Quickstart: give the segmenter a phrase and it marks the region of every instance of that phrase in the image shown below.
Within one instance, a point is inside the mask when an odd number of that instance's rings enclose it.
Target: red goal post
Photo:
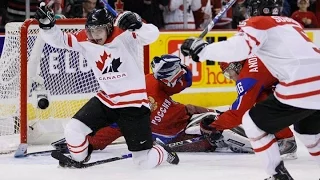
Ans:
[[[0,153],[14,147],[20,143],[38,143],[37,138],[41,143],[45,141],[53,141],[60,137],[63,130],[63,125],[75,112],[98,90],[99,86],[85,60],[79,53],[68,50],[54,48],[45,43],[38,34],[39,32],[38,22],[34,19],[29,19],[24,22],[18,23],[10,23],[6,24],[5,40],[0,61],[0,145]],[[75,33],[83,29],[86,19],[60,19],[55,22],[64,32]],[[145,73],[149,73],[149,55],[148,46],[146,46],[139,52]],[[49,100],[49,107],[43,110],[37,107],[38,99],[46,95]],[[60,134],[53,137],[47,134]],[[16,136],[21,137],[18,141]]]

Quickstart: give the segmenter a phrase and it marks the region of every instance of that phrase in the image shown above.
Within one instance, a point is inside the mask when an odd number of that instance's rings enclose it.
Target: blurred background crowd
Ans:
[[[138,13],[145,21],[155,24],[160,30],[175,30],[188,29],[190,30],[203,29],[228,1],[229,0],[108,0],[108,2],[116,11],[120,12],[128,10]],[[306,28],[319,28],[320,20],[320,0],[282,0],[284,1],[282,13],[283,16],[291,17],[300,23]],[[0,9],[0,29],[4,30],[5,24],[9,22],[21,22],[30,17],[32,18],[41,0],[28,0],[30,3],[26,6],[26,0],[1,0]],[[87,14],[95,8],[100,8],[104,5],[98,0],[44,0],[50,6],[60,18],[82,18],[87,16]],[[244,20],[246,16],[246,7],[245,9],[246,0],[238,0],[233,6],[219,22],[215,27],[215,29],[235,29],[240,21]]]

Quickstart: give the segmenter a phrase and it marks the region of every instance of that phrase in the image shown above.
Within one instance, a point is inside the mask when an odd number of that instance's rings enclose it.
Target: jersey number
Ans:
[[[293,28],[308,42],[311,42],[312,44],[312,42],[304,32],[302,28],[294,26]],[[316,52],[320,54],[320,49],[319,49],[315,46],[311,48],[315,49],[313,50]]]
[[[239,95],[244,91],[244,89],[241,82],[239,82],[238,84],[237,82],[236,88]]]

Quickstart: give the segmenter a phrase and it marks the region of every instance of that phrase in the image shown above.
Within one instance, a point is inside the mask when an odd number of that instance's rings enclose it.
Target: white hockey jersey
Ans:
[[[272,75],[278,79],[279,83],[276,87],[275,92],[275,96],[280,102],[297,107],[311,109],[320,109],[320,50],[311,41],[303,30],[299,23],[288,17],[273,16],[261,16],[251,18],[241,23],[239,27],[239,32],[233,37],[225,41],[211,44],[205,47],[199,54],[201,61],[207,59],[225,62],[241,61],[254,54],[260,58]]]
[[[84,30],[76,34],[64,33],[56,26],[55,26],[49,30],[41,30],[40,33],[45,42],[57,48],[67,48],[81,53],[87,61],[100,85],[102,91],[98,92],[96,96],[107,106],[112,108],[133,107],[140,107],[143,105],[149,108],[149,103],[146,92],[145,76],[143,70],[142,61],[139,57],[139,50],[144,45],[150,44],[158,38],[159,34],[157,27],[151,24],[144,24],[141,28],[133,32],[128,31],[124,31],[115,26],[111,37],[108,38],[104,46],[95,44],[88,41]]]
[[[183,1],[185,0],[170,0],[169,3],[168,7],[164,9],[163,14],[164,19],[165,27],[166,30],[179,29],[184,29],[184,18],[183,8],[184,10]],[[195,11],[201,8],[201,0],[187,0],[187,25],[187,29],[195,29],[195,22],[193,14],[193,11]]]

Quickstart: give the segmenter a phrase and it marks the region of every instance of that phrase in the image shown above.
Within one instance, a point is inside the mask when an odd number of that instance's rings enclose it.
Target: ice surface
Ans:
[[[262,180],[267,177],[258,158],[254,155],[227,153],[179,153],[180,159],[180,164],[175,166],[166,163],[154,169],[144,170],[146,169],[140,169],[134,165],[131,159],[121,160],[114,162],[96,166],[85,169],[66,169],[58,167],[58,162],[49,156],[36,156],[17,159],[13,158],[13,154],[4,155],[0,155],[0,180]],[[319,180],[320,176],[320,171],[319,167],[312,159],[303,145],[299,141],[298,154],[298,160],[286,160],[285,165],[295,179],[296,180]],[[111,145],[103,151],[95,152],[92,156],[91,161],[102,159],[128,153],[126,149],[126,145]],[[41,150],[47,150],[51,147],[36,146],[29,148],[29,152]]]

